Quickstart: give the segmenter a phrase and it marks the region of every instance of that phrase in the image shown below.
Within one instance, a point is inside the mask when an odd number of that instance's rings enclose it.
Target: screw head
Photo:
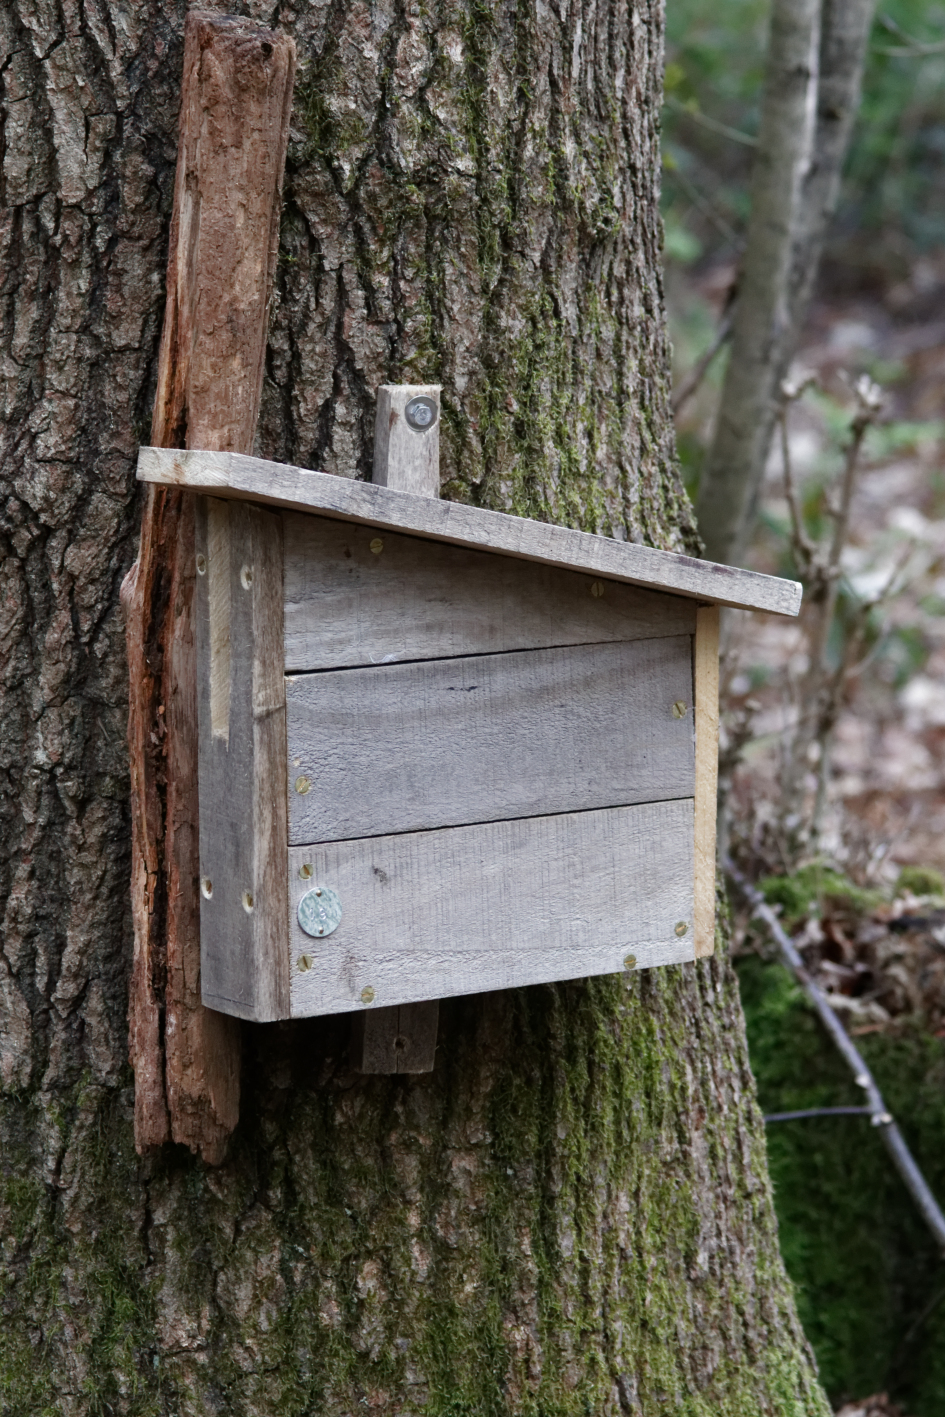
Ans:
[[[311,956],[305,954],[301,954],[296,961],[298,969],[302,972],[306,972],[312,968],[313,961]]]
[[[375,997],[375,992],[373,988],[369,986],[362,989],[360,996],[362,1003],[369,1004],[373,1002]]]
[[[208,877],[205,876],[201,878],[201,893],[206,900],[211,899],[213,892],[213,885],[212,880]]]
[[[311,878],[313,874],[313,868],[311,863],[304,863],[299,869],[299,875],[300,879],[306,880]]]
[[[295,782],[295,790],[300,795],[305,795],[311,790],[311,781],[306,775],[300,775]]]
[[[244,911],[248,914],[252,913],[254,906],[254,898],[252,892],[244,890],[242,894],[242,904]]]
[[[196,556],[196,569],[198,574],[202,576],[207,573],[207,561],[205,556],[201,553]]]
[[[672,716],[676,719],[681,719],[686,715],[687,707],[683,701],[677,700],[672,707]]]
[[[379,555],[383,550],[384,544],[382,538],[376,537],[370,541],[370,551],[375,555]]]
[[[675,932],[676,936],[682,938],[687,932],[688,927],[687,922],[681,921],[675,925]]]
[[[241,567],[240,576],[240,581],[243,588],[247,590],[251,588],[253,583],[253,571],[251,566],[245,564]]]
[[[631,970],[635,969],[637,963],[636,956],[631,953],[625,957],[623,962],[625,970]]]
[[[603,597],[605,589],[603,582],[596,580],[591,583],[590,589],[591,593],[594,598],[599,598]]]
[[[436,423],[438,415],[437,405],[434,400],[426,396],[417,396],[408,402],[405,409],[405,417],[408,424],[414,431],[425,432]]]

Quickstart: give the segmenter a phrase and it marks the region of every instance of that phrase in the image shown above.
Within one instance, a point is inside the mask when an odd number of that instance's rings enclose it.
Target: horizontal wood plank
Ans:
[[[319,512],[332,517],[541,562],[729,606],[796,615],[801,603],[801,586],[795,582],[617,540],[453,502],[445,502],[358,481],[237,454],[142,448],[139,453],[137,476],[143,481],[193,488],[217,495],[263,502],[298,511]]]
[[[691,637],[680,637],[468,657],[290,676],[286,681],[290,842],[326,841],[685,797],[694,792]]]
[[[294,1017],[350,1011],[687,961],[693,958],[693,806],[692,799],[290,849],[291,1008]],[[296,915],[299,899],[316,882],[329,886],[340,898],[343,914],[336,932],[321,941],[301,932]]]
[[[289,512],[285,516],[285,658],[288,672],[563,645],[690,634],[695,632],[696,604],[692,600],[494,554],[388,532],[379,539],[374,528]]]

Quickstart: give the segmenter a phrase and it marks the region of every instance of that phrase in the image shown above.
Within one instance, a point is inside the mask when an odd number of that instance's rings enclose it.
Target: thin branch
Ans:
[[[907,41],[907,47],[872,46],[873,52],[892,57],[921,57],[945,52],[945,40],[929,42],[920,41],[910,34],[889,15],[881,15],[880,22],[886,30]]]
[[[766,1124],[777,1122],[829,1116],[848,1115],[872,1116],[872,1109],[867,1106],[839,1106],[833,1107],[813,1108],[767,1114],[763,1115],[763,1120]]]
[[[732,317],[728,313],[723,318],[710,345],[682,381],[678,390],[674,390],[671,401],[672,413],[677,414],[681,409],[698,390],[717,355],[729,338],[732,330]]]
[[[832,1040],[853,1072],[855,1082],[865,1092],[872,1122],[877,1129],[901,1177],[945,1258],[945,1216],[918,1167],[897,1125],[887,1107],[869,1068],[829,1004],[825,995],[809,973],[797,948],[785,931],[771,907],[730,860],[726,858],[722,867],[749,903],[753,917],[764,922],[778,946],[783,960],[805,992]]]
[[[734,247],[740,254],[744,249],[744,240],[707,199],[698,190],[678,167],[667,168],[668,175],[676,181],[689,199],[716,228]]]
[[[746,146],[754,148],[758,145],[758,138],[742,132],[703,113],[697,108],[692,107],[671,96],[665,100],[667,106],[690,118],[699,125],[713,132]]]

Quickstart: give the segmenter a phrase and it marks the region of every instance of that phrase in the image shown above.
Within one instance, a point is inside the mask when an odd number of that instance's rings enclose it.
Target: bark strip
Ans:
[[[135,1138],[139,1153],[173,1138],[216,1163],[239,1117],[239,1023],[204,1007],[200,1000],[196,685],[193,630],[194,501],[191,495],[149,488],[137,561],[123,586],[131,683],[129,738],[132,764],[134,964],[130,1013],[130,1051],[136,1077]],[[246,19],[192,11],[186,22],[179,147],[167,275],[167,297],[151,436],[153,446],[252,452],[263,378],[269,300],[278,247],[280,199],[295,67],[294,40]]]

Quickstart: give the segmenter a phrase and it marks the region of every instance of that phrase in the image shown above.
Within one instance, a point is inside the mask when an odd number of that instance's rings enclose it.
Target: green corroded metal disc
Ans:
[[[320,938],[328,936],[338,927],[342,917],[342,907],[338,895],[327,886],[316,886],[305,893],[299,902],[297,914],[300,927],[309,937]]]

